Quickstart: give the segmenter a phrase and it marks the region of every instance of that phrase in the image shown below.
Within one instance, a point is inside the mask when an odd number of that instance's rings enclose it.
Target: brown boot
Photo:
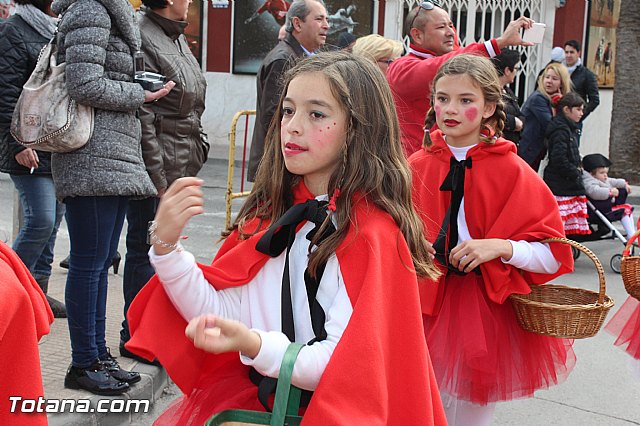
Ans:
[[[55,318],[67,318],[67,314],[65,305],[61,302],[53,298],[48,295],[48,287],[49,277],[36,279],[36,281],[44,293]]]

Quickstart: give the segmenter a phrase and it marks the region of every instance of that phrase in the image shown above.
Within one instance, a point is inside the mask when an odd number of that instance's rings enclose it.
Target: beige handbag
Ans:
[[[11,135],[21,144],[28,148],[44,151],[61,153],[73,151],[85,145],[91,137],[94,123],[94,111],[92,107],[78,104],[70,98],[65,82],[65,63],[57,65],[56,60],[57,47],[55,34],[53,39],[45,46],[40,53],[35,69],[26,83],[17,102],[13,113],[10,131]]]

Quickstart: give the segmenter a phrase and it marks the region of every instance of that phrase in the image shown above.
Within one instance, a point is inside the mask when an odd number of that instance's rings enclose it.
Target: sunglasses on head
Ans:
[[[417,17],[420,13],[422,9],[426,10],[427,11],[432,10],[436,7],[439,7],[439,4],[437,2],[429,1],[424,1],[419,4],[417,11],[412,19],[409,29],[409,30],[414,27],[413,26]]]

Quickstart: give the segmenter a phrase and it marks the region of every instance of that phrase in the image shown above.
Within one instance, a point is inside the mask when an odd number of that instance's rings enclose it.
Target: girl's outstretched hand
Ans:
[[[227,352],[242,352],[242,354],[250,358],[255,358],[259,352],[261,345],[261,340],[260,335],[250,330],[246,325],[238,321],[224,319],[213,315],[203,315],[194,318],[190,321],[185,331],[186,336],[194,342],[194,346],[205,351],[217,354]]]
[[[513,254],[513,250],[510,242],[502,239],[471,239],[463,242],[451,250],[449,260],[451,264],[459,270],[466,273],[470,272],[481,264],[500,257],[506,260],[510,260]]]
[[[193,177],[185,177],[176,180],[166,191],[162,196],[155,216],[156,228],[154,233],[156,238],[166,243],[171,244],[176,243],[179,239],[186,224],[190,218],[204,212],[204,203],[203,192],[201,188],[203,182],[201,179]],[[162,255],[170,252],[173,250],[158,244],[154,244],[154,248],[157,254]]]

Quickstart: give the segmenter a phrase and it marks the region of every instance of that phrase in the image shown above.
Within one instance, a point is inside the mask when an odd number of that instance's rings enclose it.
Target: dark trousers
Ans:
[[[56,200],[55,187],[51,176],[39,175],[10,175],[18,192],[24,217],[24,222],[12,247],[27,267],[36,280],[47,281],[51,273],[51,266],[54,256],[54,248],[57,232],[65,210],[65,206]]]
[[[126,239],[127,250],[125,260],[123,281],[124,309],[124,318],[120,332],[121,344],[126,343],[130,338],[130,334],[127,319],[127,312],[133,300],[138,293],[154,274],[155,271],[150,263],[148,255],[150,246],[147,242],[147,235],[148,223],[154,219],[159,202],[159,198],[152,197],[143,199],[129,201],[127,216],[128,225]]]
[[[81,196],[65,198],[67,224],[70,240],[70,259],[65,294],[72,353],[72,364],[83,369],[89,366],[97,359],[106,355],[105,327],[108,277],[108,270],[116,253],[127,207],[127,198],[118,196]]]
[[[619,188],[619,195],[614,199],[611,197],[605,200],[590,200],[596,208],[598,210],[606,216],[609,221],[617,221],[621,219],[624,213],[624,209],[612,210],[612,207],[618,205],[625,204],[627,199],[628,194],[625,188]],[[596,223],[600,220],[595,219]]]

